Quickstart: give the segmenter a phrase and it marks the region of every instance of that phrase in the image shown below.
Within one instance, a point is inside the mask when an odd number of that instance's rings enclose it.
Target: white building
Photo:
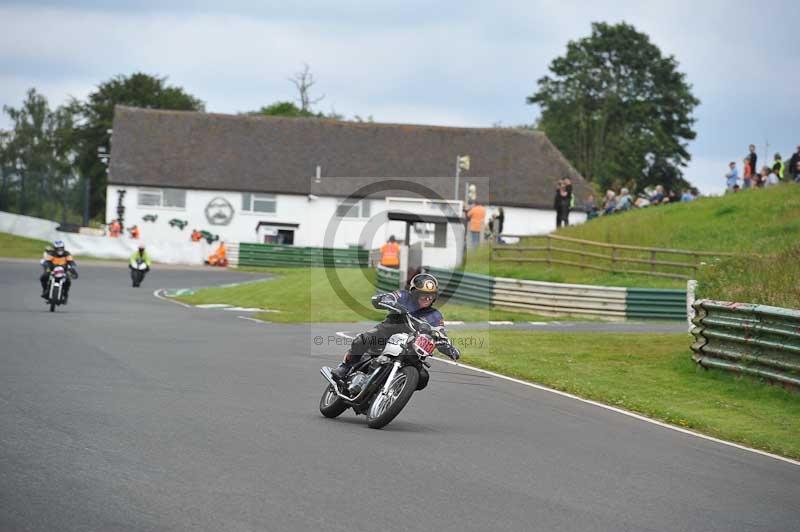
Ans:
[[[144,241],[186,242],[194,229],[207,231],[225,241],[271,242],[318,247],[378,247],[391,234],[405,241],[406,221],[388,221],[388,213],[413,212],[425,217],[409,231],[410,243],[425,240],[427,264],[453,266],[463,238],[463,226],[459,221],[467,184],[475,184],[478,200],[487,205],[487,218],[502,208],[505,213],[504,234],[539,234],[551,231],[555,224],[553,201],[557,179],[571,177],[577,198],[583,199],[591,190],[542,133],[506,129],[457,128],[345,122],[328,120],[224,115],[117,107],[114,119],[106,214],[107,221],[122,218],[125,227],[138,226]],[[470,156],[470,170],[460,170],[456,186],[456,160],[463,155]],[[574,212],[572,222],[582,222],[584,213]]]

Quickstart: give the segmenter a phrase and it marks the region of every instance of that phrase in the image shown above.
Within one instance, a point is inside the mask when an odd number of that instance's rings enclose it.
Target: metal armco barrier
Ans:
[[[634,319],[686,320],[686,313],[687,291],[680,289],[651,289],[627,288],[626,301],[626,318]]]
[[[366,267],[369,259],[369,250],[363,249],[343,249],[300,247],[285,245],[239,243],[238,266],[275,267]]]
[[[490,307],[492,303],[495,281],[494,277],[429,267],[424,267],[425,271],[437,277],[439,284],[439,289],[442,299],[484,307]]]
[[[379,292],[390,292],[399,289],[399,270],[378,265],[376,275],[376,284]]]
[[[691,332],[696,340],[691,347],[694,361],[705,368],[714,368],[756,376],[796,387],[800,386],[800,311],[762,305],[726,302],[701,299],[694,303],[695,315],[693,322],[695,326]]]
[[[493,306],[510,310],[533,312],[545,315],[594,316],[623,321],[626,317],[626,299],[627,289],[623,288],[530,281],[507,278],[495,278],[494,293],[492,299]]]
[[[493,277],[425,266],[424,270],[436,276],[440,284],[440,292],[443,299],[478,306],[555,316],[586,316],[618,321],[629,319],[687,320],[687,291],[679,289],[643,289],[557,283]],[[388,291],[397,289],[398,279],[396,271],[378,266],[378,290]],[[391,279],[387,277],[390,271],[395,274]]]

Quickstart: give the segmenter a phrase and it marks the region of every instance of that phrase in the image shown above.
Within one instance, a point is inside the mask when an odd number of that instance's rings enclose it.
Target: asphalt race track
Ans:
[[[317,368],[337,362],[344,348],[327,343],[333,327],[273,325],[239,318],[245,313],[187,308],[153,297],[153,290],[221,284],[254,278],[251,274],[204,270],[156,269],[137,290],[132,288],[124,265],[83,265],[68,305],[51,314],[40,297],[36,262],[2,261],[0,280],[0,530],[5,531],[394,531],[739,531],[800,529],[800,466],[678,432],[568,398],[444,364],[434,364],[430,387],[415,396],[404,412],[383,431],[372,430],[349,412],[336,420],[323,419],[317,409],[324,382]]]

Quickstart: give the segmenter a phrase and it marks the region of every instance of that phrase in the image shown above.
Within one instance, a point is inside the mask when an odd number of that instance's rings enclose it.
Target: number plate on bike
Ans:
[[[435,344],[431,338],[427,336],[423,335],[418,335],[415,341],[415,347],[417,348],[417,352],[421,355],[428,355],[432,354],[435,348]]]

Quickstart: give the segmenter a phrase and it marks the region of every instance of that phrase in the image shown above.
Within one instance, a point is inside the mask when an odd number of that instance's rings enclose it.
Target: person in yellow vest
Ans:
[[[486,216],[486,210],[476,198],[474,205],[467,211],[466,215],[469,220],[468,229],[470,236],[469,245],[473,248],[477,248],[480,243],[480,238],[483,228],[484,221]]]
[[[773,172],[780,181],[782,182],[784,178],[784,174],[785,166],[782,160],[780,153],[776,153],[774,157],[774,163],[772,169]]]
[[[397,243],[394,235],[391,235],[386,243],[381,248],[381,255],[380,264],[385,267],[394,268],[399,268],[400,262],[400,247]]]

